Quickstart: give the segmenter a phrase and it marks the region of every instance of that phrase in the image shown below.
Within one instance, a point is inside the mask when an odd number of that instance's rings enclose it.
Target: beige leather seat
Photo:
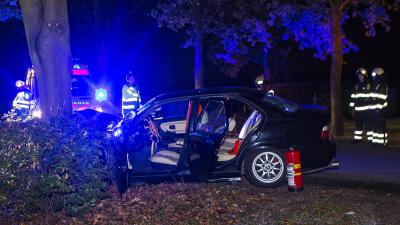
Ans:
[[[161,150],[155,153],[150,157],[150,161],[154,163],[164,164],[169,165],[175,166],[177,165],[179,160],[180,154],[174,151],[166,150]]]
[[[222,143],[220,147],[217,155],[218,157],[218,161],[227,161],[232,159],[235,158],[236,155],[227,152],[234,148],[235,140],[236,142],[237,138],[225,138]],[[234,118],[229,118],[229,122],[228,131],[231,132],[233,131],[236,125],[236,122]]]

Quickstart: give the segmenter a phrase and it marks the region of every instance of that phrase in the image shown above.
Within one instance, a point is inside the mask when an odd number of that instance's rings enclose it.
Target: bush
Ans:
[[[107,144],[105,131],[96,128],[96,121],[88,120],[81,116],[77,115],[70,117],[60,117],[51,119],[47,121],[31,120],[24,123],[18,122],[0,123],[0,210],[6,215],[16,217],[28,217],[36,212],[43,212],[64,210],[66,214],[75,216],[86,212],[99,200],[107,197],[107,192],[110,181],[110,176],[106,161]]]

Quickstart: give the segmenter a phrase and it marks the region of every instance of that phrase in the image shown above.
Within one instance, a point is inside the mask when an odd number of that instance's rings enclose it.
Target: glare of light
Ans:
[[[261,80],[256,82],[258,83],[257,84],[261,85],[262,83],[263,85],[263,81]]]
[[[108,100],[107,99],[107,91],[105,89],[101,88],[97,89],[95,91],[95,99],[100,102]]]
[[[24,98],[27,100],[31,99],[30,98],[30,94],[28,93],[24,93]]]
[[[40,109],[37,109],[33,111],[32,116],[34,118],[39,118],[40,119],[41,118],[41,114],[42,114]]]
[[[376,76],[377,75],[375,71],[374,73],[373,71],[372,76]]]
[[[114,133],[115,138],[116,137],[119,137],[120,136],[122,132],[121,129],[117,129]]]
[[[96,107],[95,110],[99,112],[103,112],[103,111],[102,107]]]

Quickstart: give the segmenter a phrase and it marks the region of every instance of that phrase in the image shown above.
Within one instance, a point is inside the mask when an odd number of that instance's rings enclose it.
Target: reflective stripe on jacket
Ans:
[[[126,84],[123,86],[122,93],[122,109],[125,110],[129,110],[129,111],[138,109],[141,105],[141,100],[140,93],[137,86],[136,85]]]
[[[33,101],[31,100],[26,100],[25,97],[25,92],[19,92],[13,101],[13,107],[19,109],[31,109],[29,108],[33,105]]]
[[[388,88],[386,84],[386,83],[382,82],[378,82],[372,85],[370,95],[370,109],[381,109],[387,106],[388,106],[387,100],[388,94]]]
[[[354,107],[355,111],[360,111],[369,110],[369,104],[370,92],[369,94],[370,88],[370,84],[367,82],[360,82],[355,85],[352,95],[351,93],[351,100],[349,105],[350,107]]]

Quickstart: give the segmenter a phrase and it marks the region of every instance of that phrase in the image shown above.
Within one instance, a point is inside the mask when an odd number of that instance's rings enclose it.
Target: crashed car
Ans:
[[[140,108],[135,116],[125,118],[117,124],[110,127],[110,137],[113,141],[113,148],[115,179],[119,190],[122,194],[133,180],[172,178],[178,180],[188,177],[203,181],[218,180],[240,180],[243,175],[252,184],[263,187],[275,187],[286,183],[286,169],[284,153],[295,145],[301,152],[302,172],[306,173],[319,171],[337,165],[335,159],[336,149],[334,141],[327,126],[329,122],[329,114],[320,107],[301,106],[278,96],[268,95],[258,90],[246,88],[215,88],[211,89],[202,89],[165,94],[155,97]]]

